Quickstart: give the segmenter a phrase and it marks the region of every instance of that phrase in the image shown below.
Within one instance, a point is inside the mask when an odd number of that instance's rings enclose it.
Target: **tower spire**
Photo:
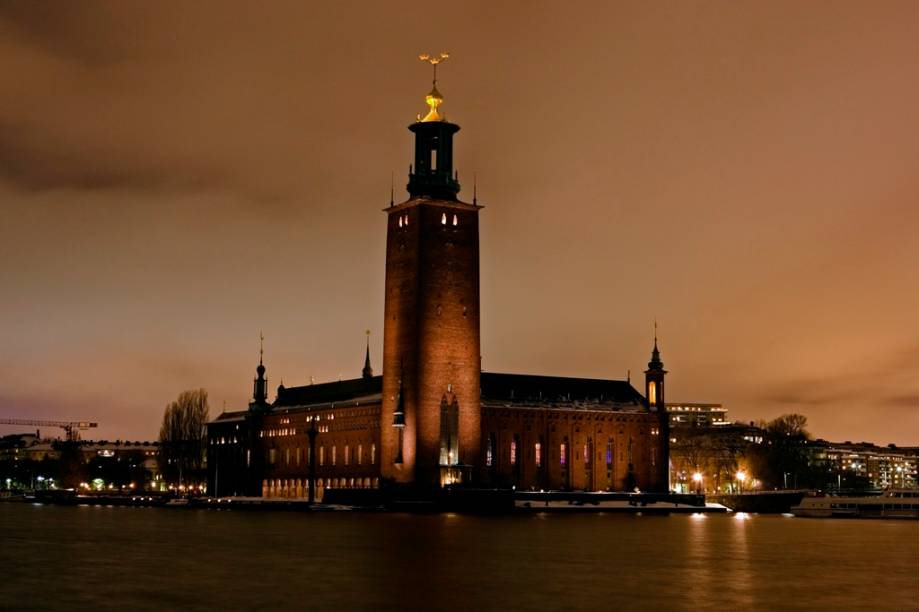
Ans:
[[[267,380],[265,376],[266,369],[263,362],[264,336],[260,329],[260,339],[259,364],[256,369],[257,376],[254,381],[253,388],[253,398],[250,404],[250,410],[255,411],[263,411],[269,408],[267,401]]]
[[[654,338],[651,359],[648,365],[649,368],[654,369],[663,369],[663,364],[660,358],[660,352],[658,346],[657,325],[657,320],[655,317],[654,322]]]
[[[369,379],[373,377],[373,371],[371,365],[370,358],[369,345],[370,331],[369,329],[365,331],[367,338],[366,349],[364,366],[362,372],[362,377],[365,379]]]
[[[448,52],[444,51],[439,54],[432,54],[424,53],[419,55],[419,59],[423,62],[431,64],[433,68],[433,74],[432,89],[426,96],[425,101],[429,108],[428,114],[422,119],[419,116],[420,122],[445,121],[445,117],[440,113],[439,108],[443,101],[443,97],[437,89],[437,66],[441,63],[447,60],[450,56]]]

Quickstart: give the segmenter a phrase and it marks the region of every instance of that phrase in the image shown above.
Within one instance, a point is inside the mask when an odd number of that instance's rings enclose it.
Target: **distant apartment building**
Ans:
[[[831,477],[830,481],[835,477],[837,487],[844,488],[853,486],[867,486],[878,489],[897,488],[917,488],[917,448],[880,447],[867,442],[853,443],[849,442],[837,443],[818,440],[811,447],[812,461],[819,465],[823,465]]]
[[[726,426],[731,424],[727,419],[727,410],[722,404],[710,403],[667,403],[666,407],[671,427],[713,427]]]

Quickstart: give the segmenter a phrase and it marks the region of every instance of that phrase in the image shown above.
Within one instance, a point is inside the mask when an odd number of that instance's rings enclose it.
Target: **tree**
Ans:
[[[778,438],[782,437],[795,439],[797,441],[801,441],[810,439],[810,434],[806,431],[807,423],[807,417],[799,414],[785,414],[768,423],[765,428],[768,433],[774,438]]]
[[[159,460],[160,469],[167,481],[180,484],[197,483],[203,481],[206,451],[206,425],[209,419],[208,395],[205,389],[183,391],[177,399],[166,406],[159,436],[160,446]]]
[[[752,458],[755,472],[766,488],[774,488],[814,486],[814,476],[809,456],[807,444],[811,437],[807,429],[807,417],[799,414],[785,414],[765,424],[765,443]]]

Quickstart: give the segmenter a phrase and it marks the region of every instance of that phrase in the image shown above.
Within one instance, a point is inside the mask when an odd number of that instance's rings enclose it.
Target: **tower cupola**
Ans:
[[[423,118],[419,113],[417,122],[408,127],[415,135],[415,149],[414,164],[410,169],[407,189],[412,197],[427,197],[435,199],[456,200],[460,187],[457,176],[453,168],[453,135],[460,129],[458,125],[448,122],[441,109],[444,99],[437,87],[437,66],[450,57],[448,53],[443,52],[438,55],[421,54],[418,58],[433,66],[434,76],[432,90],[424,97],[429,110]]]
[[[265,411],[270,407],[267,401],[267,387],[268,381],[265,375],[266,369],[263,363],[263,343],[264,337],[260,334],[260,355],[259,364],[256,369],[256,377],[253,384],[253,397],[249,406],[251,411]]]

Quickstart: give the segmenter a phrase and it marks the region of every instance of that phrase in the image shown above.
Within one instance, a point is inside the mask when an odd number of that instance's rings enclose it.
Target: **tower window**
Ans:
[[[541,442],[536,442],[534,446],[535,464],[536,468],[541,468]]]
[[[431,150],[430,168],[433,172],[437,170],[437,152],[436,148]]]
[[[403,218],[401,215],[398,219],[398,225],[400,228],[403,227]]]
[[[563,468],[566,464],[567,460],[567,446],[565,442],[560,443],[560,464]]]
[[[445,212],[444,214],[443,212],[441,221],[442,225],[446,225],[447,223],[447,217]]]
[[[512,440],[510,444],[510,464],[515,466],[517,459],[517,445],[516,440]]]
[[[457,226],[458,224],[458,219],[456,214],[453,215],[452,224],[453,226]]]
[[[656,383],[652,381],[649,384],[649,389],[648,396],[649,404],[654,405],[657,403],[657,392]]]

